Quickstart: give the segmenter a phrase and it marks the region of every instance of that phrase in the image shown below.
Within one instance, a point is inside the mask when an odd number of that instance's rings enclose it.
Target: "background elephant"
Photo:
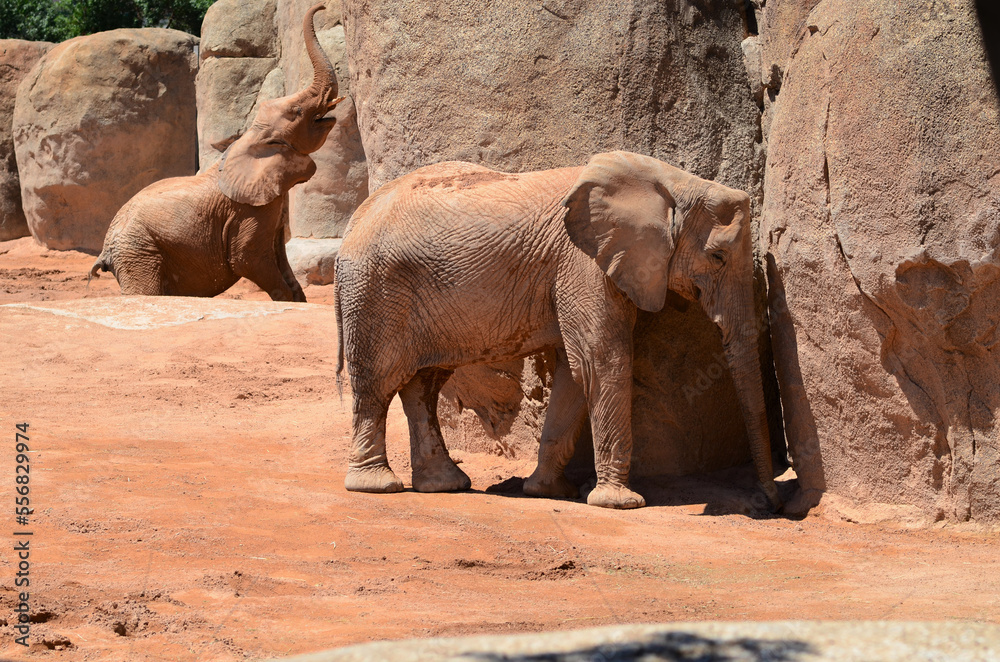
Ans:
[[[91,277],[100,270],[113,272],[124,294],[214,296],[226,290],[244,276],[277,300],[306,301],[290,267],[285,252],[282,213],[290,188],[311,178],[317,167],[309,156],[323,145],[336,120],[326,115],[340,102],[337,79],[333,67],[317,41],[313,22],[314,14],[325,7],[317,5],[307,11],[302,29],[314,72],[312,86],[295,94],[264,103],[247,132],[230,145],[219,161],[197,176],[163,179],[143,189],[121,208],[108,229],[103,250],[92,268]]]
[[[587,498],[589,504],[620,508],[640,507],[645,501],[628,487],[631,452],[632,333],[638,307],[652,312],[662,309],[668,289],[699,303],[721,329],[725,351],[739,396],[759,479],[774,508],[780,506],[772,470],[756,342],[757,331],[752,300],[752,255],[749,225],[749,198],[745,193],[706,181],[652,158],[622,151],[595,155],[586,166],[516,174],[499,173],[470,163],[450,162],[421,168],[380,188],[355,212],[336,262],[337,311],[340,328],[340,371],[346,358],[354,397],[353,448],[345,483],[349,491],[398,492],[403,486],[389,467],[385,447],[385,418],[391,398],[398,392],[409,422],[413,487],[420,492],[470,488],[470,478],[453,463],[444,446],[436,414],[438,392],[456,367],[522,357],[547,348],[557,348],[557,363],[535,471],[524,484],[525,494],[574,498],[578,490],[563,473],[589,409],[594,439],[597,485]]]

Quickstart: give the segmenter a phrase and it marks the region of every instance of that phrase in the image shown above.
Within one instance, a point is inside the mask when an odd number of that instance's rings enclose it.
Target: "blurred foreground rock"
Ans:
[[[1000,626],[957,622],[871,622],[777,621],[773,622],[698,622],[671,624],[618,626],[554,633],[431,639],[365,644],[284,659],[288,662],[457,662],[462,661],[501,662],[505,661],[534,662],[678,662],[698,660],[725,660],[735,662],[759,662],[765,660],[824,662],[897,662],[901,660],[950,660],[956,662],[985,662],[1000,657]]]

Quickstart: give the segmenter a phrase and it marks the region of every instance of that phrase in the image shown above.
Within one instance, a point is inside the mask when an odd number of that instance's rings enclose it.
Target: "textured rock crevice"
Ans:
[[[804,489],[814,495],[823,490],[861,502],[916,506],[931,520],[1000,519],[1000,464],[997,449],[1000,368],[995,351],[1000,283],[996,254],[1000,216],[1000,188],[995,179],[1000,141],[1000,111],[971,1],[924,4],[912,0],[893,10],[872,1],[823,0],[812,7],[789,54],[769,133],[763,223],[768,244],[771,288],[784,290],[785,309],[772,297],[771,316],[790,449]]]

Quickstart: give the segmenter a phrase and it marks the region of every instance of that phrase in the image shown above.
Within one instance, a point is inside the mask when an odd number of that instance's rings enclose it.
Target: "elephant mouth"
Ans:
[[[270,145],[291,150],[298,153],[301,153],[301,151],[297,149],[292,145],[288,142],[284,140],[279,138],[268,140],[267,144]]]

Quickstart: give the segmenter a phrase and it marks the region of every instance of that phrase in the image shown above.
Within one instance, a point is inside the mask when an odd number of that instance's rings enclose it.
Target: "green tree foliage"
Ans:
[[[0,38],[13,38],[59,42],[73,37],[116,28],[161,27],[180,30],[198,35],[205,12],[215,0],[0,0]]]

